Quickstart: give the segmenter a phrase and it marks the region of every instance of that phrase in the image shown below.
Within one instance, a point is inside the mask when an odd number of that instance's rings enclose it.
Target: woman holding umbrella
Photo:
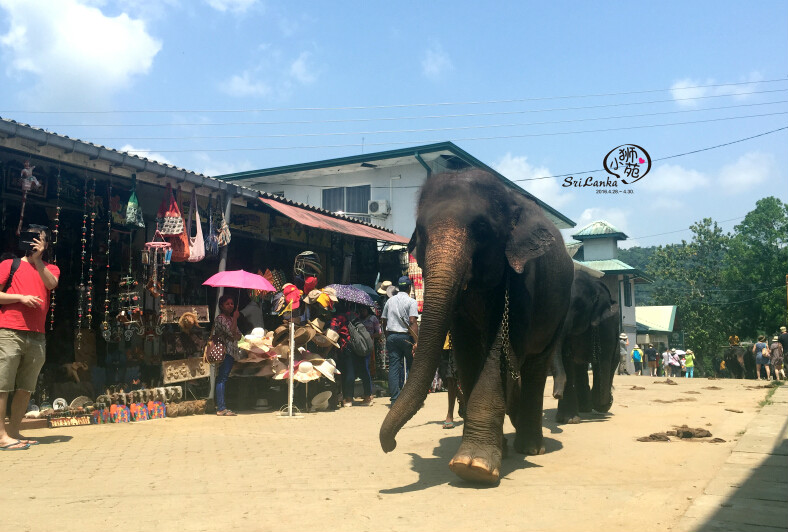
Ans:
[[[240,313],[235,307],[235,301],[231,295],[223,295],[219,300],[219,306],[220,314],[216,316],[214,324],[214,335],[220,339],[225,346],[225,358],[218,368],[216,383],[216,407],[218,416],[236,416],[234,412],[226,408],[225,399],[225,387],[235,360],[240,358],[240,350],[237,345],[241,337],[237,322]]]

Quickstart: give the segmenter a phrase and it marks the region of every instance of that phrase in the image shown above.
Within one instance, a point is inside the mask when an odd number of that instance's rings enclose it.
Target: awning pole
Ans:
[[[217,273],[222,272],[226,270],[227,254],[228,246],[220,247],[220,258]],[[210,385],[209,399],[213,399],[215,393],[216,367],[212,364],[209,371]],[[226,197],[226,204],[224,212],[224,218],[229,224],[232,204],[232,194],[228,193]],[[224,291],[224,287],[219,287],[217,291],[214,316],[218,316],[219,312],[219,300],[222,296]],[[236,301],[236,306],[239,305],[240,301]]]

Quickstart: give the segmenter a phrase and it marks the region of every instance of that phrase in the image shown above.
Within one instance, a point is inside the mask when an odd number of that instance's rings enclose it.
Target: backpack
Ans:
[[[347,345],[351,352],[353,354],[360,357],[365,357],[371,354],[373,349],[373,341],[368,331],[361,321],[355,318],[348,322],[348,329],[350,338]]]
[[[19,267],[21,263],[21,258],[14,256],[12,262],[7,280],[1,291],[4,292],[10,287],[13,277],[15,273]]]

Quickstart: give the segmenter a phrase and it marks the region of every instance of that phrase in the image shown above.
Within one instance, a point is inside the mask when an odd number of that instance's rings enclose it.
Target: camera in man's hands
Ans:
[[[29,230],[21,233],[19,243],[19,250],[26,254],[33,253],[34,239],[42,240],[41,232],[36,230]]]

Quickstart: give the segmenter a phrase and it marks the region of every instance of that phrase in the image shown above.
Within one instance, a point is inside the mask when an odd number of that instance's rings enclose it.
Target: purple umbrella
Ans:
[[[366,306],[373,306],[374,302],[368,293],[351,285],[332,284],[327,287],[335,290],[338,298],[346,301],[360,304]]]

